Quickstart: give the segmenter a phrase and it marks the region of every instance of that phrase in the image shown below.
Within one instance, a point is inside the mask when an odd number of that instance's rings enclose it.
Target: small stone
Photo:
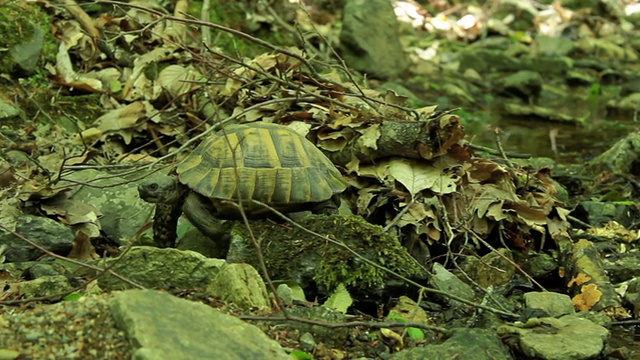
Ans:
[[[308,332],[304,332],[300,337],[299,342],[301,346],[304,351],[311,352],[315,349],[316,345],[315,339],[314,338],[312,334]]]
[[[34,342],[39,341],[37,340],[43,336],[44,335],[40,332],[36,331],[31,331],[25,334],[25,339],[28,341]]]

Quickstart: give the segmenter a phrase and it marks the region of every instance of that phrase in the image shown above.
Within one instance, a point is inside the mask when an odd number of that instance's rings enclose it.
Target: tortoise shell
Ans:
[[[289,127],[275,124],[257,122],[259,123],[230,125],[204,141],[178,165],[176,170],[180,182],[201,195],[214,200],[229,200],[238,201],[238,194],[242,200],[256,200],[277,207],[285,207],[292,204],[319,203],[328,200],[334,195],[345,190],[346,184],[340,173],[329,159],[312,143]]]

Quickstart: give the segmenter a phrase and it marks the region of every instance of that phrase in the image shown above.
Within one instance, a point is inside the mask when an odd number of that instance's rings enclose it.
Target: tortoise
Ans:
[[[140,197],[147,202],[156,204],[154,219],[154,243],[160,247],[174,247],[176,240],[176,227],[179,216],[184,212],[191,223],[207,236],[214,237],[219,234],[212,224],[213,218],[226,219],[240,219],[239,202],[248,218],[266,217],[273,213],[265,204],[281,212],[293,212],[311,209],[321,209],[336,195],[345,190],[346,183],[338,169],[314,144],[289,127],[272,123],[256,122],[256,123],[230,125],[202,142],[168,175],[143,182],[138,188]]]

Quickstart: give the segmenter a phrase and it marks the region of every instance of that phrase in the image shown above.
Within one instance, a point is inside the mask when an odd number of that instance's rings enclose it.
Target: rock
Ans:
[[[515,253],[516,257],[516,261],[527,274],[536,279],[555,276],[555,272],[558,268],[557,260],[545,253],[539,253],[531,252],[526,254],[522,253]]]
[[[60,275],[65,272],[63,268],[57,264],[51,263],[41,262],[37,262],[27,269],[26,274],[30,279],[35,279],[48,276],[55,276]]]
[[[550,360],[579,360],[596,358],[604,348],[604,343],[609,334],[607,329],[588,320],[574,315],[567,315],[557,319],[548,317],[529,319],[526,324],[514,325],[503,325],[497,329],[498,335],[506,340],[508,345],[527,357]]]
[[[434,263],[432,271],[433,275],[429,280],[430,285],[435,288],[456,296],[470,301],[474,299],[475,293],[472,288],[438,263]],[[442,297],[443,300],[452,305],[459,305],[459,302],[446,297]]]
[[[574,42],[568,38],[564,37],[550,36],[540,35],[535,37],[535,49],[537,53],[542,55],[549,56],[565,56],[569,55],[574,48]]]
[[[427,276],[424,270],[399,242],[397,238],[379,226],[368,223],[362,217],[356,216],[328,215],[310,215],[300,220],[298,224],[317,233],[326,234],[347,246],[365,259],[357,258],[345,247],[310,234],[295,227],[287,227],[268,221],[252,221],[251,228],[261,245],[262,254],[271,278],[286,281],[292,281],[304,289],[317,288],[320,293],[330,295],[340,283],[345,285],[354,299],[361,295],[370,298],[378,296],[396,285],[397,279],[386,272],[368,263],[364,259],[379,264],[408,278],[421,279]],[[231,232],[231,244],[227,261],[233,263],[249,263],[258,269],[256,250],[248,235],[244,224],[237,222]]]
[[[71,301],[64,301],[53,304],[49,304],[42,302],[33,302],[26,306],[18,306],[4,309],[0,317],[2,324],[0,328],[0,349],[9,349],[16,350],[19,354],[19,359],[131,359],[130,346],[122,331],[117,330],[108,306],[109,294],[86,295]]]
[[[410,298],[406,296],[400,296],[397,303],[394,307],[389,310],[388,318],[392,319],[396,319],[401,318],[408,322],[429,324],[433,326],[433,322],[428,322],[428,316],[425,310],[420,307],[419,304],[414,301]]]
[[[597,53],[600,60],[605,62],[614,61],[634,61],[633,57],[630,53],[626,52],[622,44],[616,44],[609,39],[601,38],[602,39],[586,37],[578,40],[574,43],[578,51],[588,54],[593,53]]]
[[[575,310],[570,297],[565,294],[550,292],[530,292],[524,294],[525,306],[530,309],[541,309],[547,313],[551,317],[561,317],[559,316],[574,314]]]
[[[161,289],[168,289],[172,288],[183,289],[198,287],[204,288],[209,285],[219,272],[221,267],[226,263],[224,260],[207,258],[200,254],[190,251],[183,251],[171,248],[160,248],[144,246],[133,247],[119,257],[107,259],[101,266],[106,267],[114,266],[110,269],[137,284],[148,288]],[[109,274],[105,274],[98,279],[99,286],[105,290],[118,290],[130,288],[133,286]]]
[[[18,288],[21,295],[26,298],[45,297],[49,297],[53,295],[62,293],[71,290],[72,288],[67,278],[61,275],[55,276],[46,276],[33,280],[17,283]],[[60,297],[55,297],[50,300],[56,300]]]
[[[605,272],[610,275],[609,276],[613,284],[618,284],[627,281],[637,282],[640,281],[640,269],[638,266],[638,256],[635,252],[615,253],[612,252],[603,258]],[[611,239],[607,243],[613,248],[617,249],[619,245]]]
[[[588,200],[580,203],[572,213],[572,215],[595,227],[600,227],[611,221],[614,221],[626,227],[632,226],[636,222],[637,211],[635,205],[622,203],[618,204],[610,202],[601,202]]]
[[[300,345],[302,349],[308,352],[313,352],[313,351],[317,344],[316,343],[314,337],[311,333],[307,332],[305,332],[300,336],[299,341]]]
[[[203,304],[193,302],[175,297],[166,293],[149,290],[128,290],[115,295],[110,304],[111,311],[119,328],[125,331],[134,349],[133,359],[147,360],[173,359],[171,360],[212,359],[238,360],[243,359],[267,360],[276,359],[286,360],[290,358],[281,347],[256,327],[229,315],[224,314]]]
[[[343,12],[343,27],[340,35],[341,47],[341,55],[349,66],[375,77],[384,78],[396,77],[404,71],[408,64],[404,56],[403,49],[398,37],[398,22],[391,4],[385,0],[351,0],[346,3]]]
[[[269,300],[265,284],[257,270],[248,264],[236,263],[223,266],[211,284],[207,288],[207,292],[219,296],[226,303],[231,303],[242,309],[256,308],[261,309],[265,309],[270,307]]]
[[[493,331],[481,329],[467,328],[458,328],[453,330],[453,335],[442,344],[430,345],[403,350],[390,356],[388,360],[420,360],[424,359],[435,360],[462,359],[487,360],[511,360],[512,358],[506,348]]]
[[[486,255],[479,259],[470,257],[463,267],[466,274],[478,283],[481,287],[486,288],[490,286],[499,286],[508,283],[514,275],[516,270],[514,265],[509,260],[513,261],[513,257],[510,251],[506,249],[499,249]]]
[[[478,45],[469,48],[461,52],[459,56],[460,62],[459,72],[463,72],[471,68],[479,73],[485,73],[489,71],[510,71],[519,70],[521,66],[515,58],[504,51],[500,50],[484,49]]]
[[[633,312],[636,318],[640,317],[640,277],[637,277],[628,282],[626,290],[624,294],[624,298],[627,302],[633,306]]]
[[[33,73],[36,69],[37,64],[41,54],[44,43],[45,37],[43,30],[42,30],[34,24],[30,24],[26,27],[31,28],[25,31],[25,32],[31,35],[22,37],[22,41],[11,48],[8,53],[15,64],[19,66],[25,73]]]
[[[513,74],[496,80],[495,85],[501,94],[511,97],[517,97],[527,102],[533,99],[537,99],[542,91],[542,78],[538,72],[523,70],[525,71],[519,71]]]
[[[279,284],[276,290],[276,293],[280,303],[280,305],[287,306],[292,305],[294,296],[293,293],[293,289],[289,286],[286,284]]]
[[[539,56],[525,55],[520,59],[520,69],[528,70],[547,75],[548,74],[557,75],[562,75],[574,68],[574,64],[573,59],[566,57],[555,57]]]
[[[46,217],[23,214],[17,218],[16,232],[46,249],[60,255],[66,255],[71,251],[75,235],[71,229],[60,223]],[[0,229],[0,244],[7,244],[8,248],[4,254],[7,262],[20,262],[34,260],[43,255],[43,252],[35,248],[23,240],[18,238],[2,229]]]
[[[587,165],[582,174],[587,176],[591,175],[595,175],[601,172],[610,172],[616,174],[635,174],[637,171],[635,166],[640,160],[640,132],[633,132],[628,135],[611,146],[608,150],[592,159]]]
[[[597,81],[597,77],[590,72],[584,69],[580,68],[581,69],[576,69],[566,72],[566,83],[570,86],[589,86]]]
[[[69,179],[82,183],[100,178],[102,180],[90,182],[97,187],[82,186],[69,200],[76,201],[93,206],[101,215],[98,220],[101,230],[109,238],[121,245],[125,245],[126,241],[133,239],[142,226],[152,218],[152,213],[155,209],[154,205],[145,202],[139,198],[137,188],[138,184],[148,178],[140,179],[127,179],[90,169],[91,170],[75,171],[69,175]]]

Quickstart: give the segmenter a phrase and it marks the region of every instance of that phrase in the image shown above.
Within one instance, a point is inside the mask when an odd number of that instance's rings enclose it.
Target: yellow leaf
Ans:
[[[581,290],[581,294],[576,295],[572,300],[573,303],[577,310],[590,310],[594,305],[598,303],[602,295],[601,291],[597,289],[597,284],[589,284],[584,286]]]

